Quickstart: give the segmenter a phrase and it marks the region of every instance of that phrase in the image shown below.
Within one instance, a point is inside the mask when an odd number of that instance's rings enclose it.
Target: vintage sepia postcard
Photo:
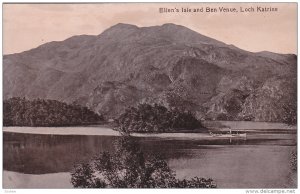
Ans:
[[[297,3],[84,3],[53,3],[33,4],[3,3],[3,181],[3,189],[19,189],[114,188],[150,188],[255,189],[284,189],[285,193],[293,193],[297,187],[297,17]]]

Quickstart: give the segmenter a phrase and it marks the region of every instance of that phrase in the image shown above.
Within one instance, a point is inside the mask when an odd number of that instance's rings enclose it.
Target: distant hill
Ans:
[[[202,35],[183,26],[172,24],[165,24],[161,26],[141,27],[125,24],[118,24],[106,30],[98,36],[91,36],[85,35],[75,36],[63,41],[46,43],[34,49],[17,54],[5,55],[3,59],[3,91],[4,99],[15,97],[25,97],[29,99],[51,99],[69,103],[75,103],[86,106],[108,118],[116,118],[129,106],[135,106],[140,103],[158,103],[168,107],[184,108],[193,112],[198,118],[207,119],[270,121],[282,121],[285,103],[293,102],[296,107],[297,61],[297,56],[292,54],[279,54],[267,52],[252,53]]]

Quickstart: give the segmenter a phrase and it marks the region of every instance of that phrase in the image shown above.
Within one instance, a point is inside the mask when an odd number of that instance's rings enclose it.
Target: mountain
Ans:
[[[16,54],[7,55],[3,56],[3,91],[4,99],[18,97],[49,99],[86,106],[108,118],[115,118],[128,106],[134,106],[142,102],[163,104],[168,107],[175,107],[188,109],[194,112],[198,118],[213,119],[242,120],[269,121],[282,121],[283,107],[290,102],[296,103],[297,67],[297,56],[292,54],[278,54],[264,51],[256,53],[246,51],[200,34],[183,26],[172,24],[165,24],[161,26],[145,27],[139,27],[127,24],[116,24],[97,36],[82,35],[72,37],[63,41],[49,42],[31,50]]]

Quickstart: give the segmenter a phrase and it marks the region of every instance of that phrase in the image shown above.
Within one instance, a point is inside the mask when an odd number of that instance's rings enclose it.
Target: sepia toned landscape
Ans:
[[[135,25],[131,23],[114,23],[97,35],[75,35],[61,41],[50,41],[27,51],[3,55],[3,188],[297,188],[297,53],[283,54],[267,51],[251,52],[202,34],[176,22],[145,26]]]

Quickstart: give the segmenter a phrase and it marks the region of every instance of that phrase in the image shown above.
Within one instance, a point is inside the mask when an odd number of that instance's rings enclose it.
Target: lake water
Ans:
[[[247,131],[247,139],[221,139],[208,137],[195,134],[189,134],[181,137],[180,135],[174,136],[134,137],[139,141],[141,148],[145,153],[152,154],[160,154],[168,163],[171,168],[176,171],[177,178],[190,178],[195,176],[215,179],[214,180],[219,188],[297,188],[296,172],[291,165],[292,153],[296,151],[297,141],[295,129],[277,129],[274,127],[271,129],[252,129]],[[91,157],[104,151],[114,152],[113,142],[121,137],[106,132],[101,135],[101,132],[96,135],[71,135],[72,133],[56,135],[44,134],[14,133],[22,128],[12,130],[5,128],[3,135],[3,165],[4,169],[3,178],[3,188],[71,188],[69,173],[75,163],[88,161]],[[81,127],[77,130],[83,131],[92,129],[88,127]],[[67,130],[64,128],[55,128],[56,130]],[[68,128],[69,131],[75,130]]]

